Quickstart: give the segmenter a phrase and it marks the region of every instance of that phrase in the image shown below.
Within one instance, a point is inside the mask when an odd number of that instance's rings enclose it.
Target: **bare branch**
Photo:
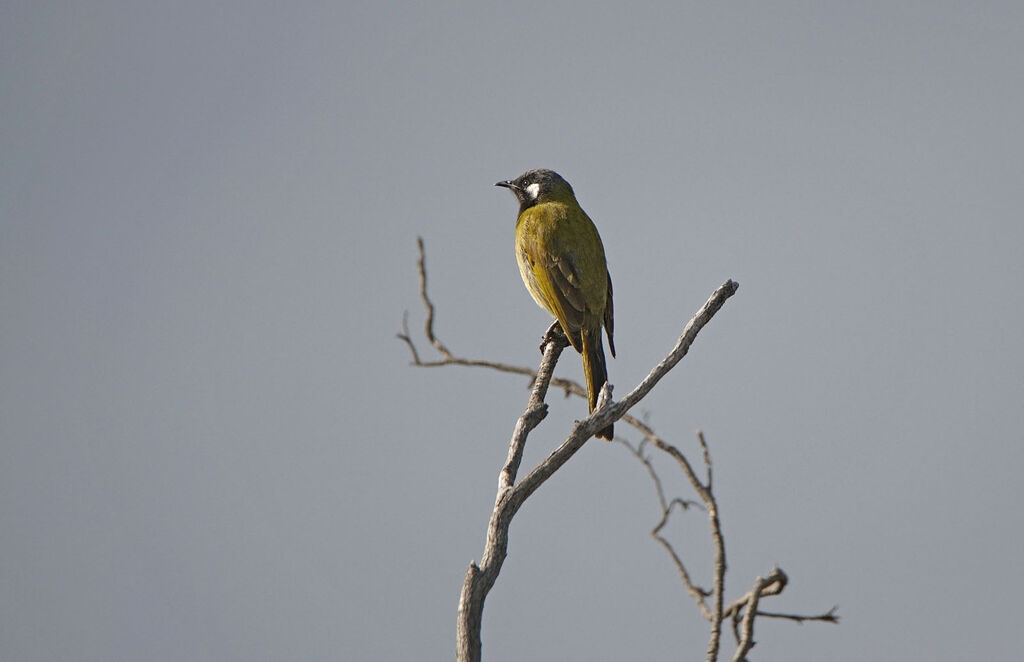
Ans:
[[[597,430],[615,422],[647,395],[660,380],[685,356],[700,330],[704,327],[724,304],[726,300],[735,294],[739,286],[735,281],[727,280],[720,286],[715,291],[687,324],[670,353],[649,372],[648,376],[620,401],[598,408],[579,424]]]
[[[702,497],[704,509],[710,513],[715,511],[707,504],[716,502],[711,488],[712,476],[712,463],[708,445],[701,430],[697,434],[707,472],[707,482],[702,485],[691,465],[678,449],[657,436],[644,421],[628,421],[644,433],[645,439],[635,448],[626,440],[618,439],[645,467],[652,481],[663,515],[651,534],[668,552],[682,579],[687,590],[694,599],[703,616],[711,621],[713,634],[709,647],[707,660],[716,660],[720,649],[721,623],[731,618],[737,644],[743,646],[740,659],[753,647],[753,619],[759,616],[787,619],[799,623],[814,621],[838,623],[835,607],[823,614],[811,616],[760,611],[755,606],[753,613],[748,613],[751,603],[766,597],[780,594],[788,582],[788,576],[776,566],[758,585],[755,596],[752,590],[722,609],[720,614],[714,612],[707,606],[706,597],[724,594],[724,573],[725,561],[724,538],[718,518],[709,517],[715,548],[715,591],[709,592],[697,586],[692,580],[682,561],[670,542],[659,533],[667,523],[673,506],[678,504],[683,508],[702,505],[677,498],[670,500],[665,495],[662,481],[651,460],[642,450],[648,443],[676,460],[694,489]],[[744,632],[749,633],[744,641]],[[717,628],[718,637],[713,636]],[[623,420],[631,418],[628,414]]]
[[[838,624],[839,618],[837,611],[838,607],[834,606],[823,614],[810,615],[790,614],[757,610],[756,616],[760,617],[784,619],[799,623],[810,622],[826,622]],[[766,578],[760,592],[760,597],[775,596],[781,594],[788,584],[788,575],[777,566],[774,566]],[[746,609],[750,607],[751,591],[734,600],[725,610],[724,617],[733,619],[734,627],[738,627],[739,620],[746,617]],[[737,642],[741,640],[741,635],[737,630]]]
[[[800,624],[810,621],[826,622],[838,624],[840,619],[837,613],[838,606],[834,606],[826,612],[822,614],[810,616],[806,615],[788,614],[758,610],[757,615],[759,617],[774,618],[790,620]]]
[[[778,566],[774,566],[765,579],[763,585],[760,589],[760,596],[773,596],[781,594],[788,583],[788,576]],[[751,597],[751,592],[749,592],[734,601],[724,610],[724,617],[737,620],[741,617],[741,613],[748,604]]]
[[[747,654],[755,644],[753,637],[753,626],[759,600],[766,585],[771,582],[771,576],[767,578],[756,577],[754,586],[748,594],[747,606],[740,630],[740,641],[732,660],[736,662],[745,662]],[[775,568],[773,572],[779,570]]]
[[[587,417],[575,424],[569,437],[516,486],[517,496],[525,499],[545,480],[560,467],[597,431],[613,423],[650,392],[660,379],[685,356],[700,330],[722,306],[727,298],[733,295],[738,287],[733,281],[729,280],[717,289],[686,326],[671,353],[650,371],[647,377],[619,402],[607,401],[604,406],[599,406]]]
[[[458,616],[458,660],[476,661],[481,658],[480,634],[484,601],[496,580],[507,553],[508,533],[512,519],[525,500],[562,466],[599,430],[619,419],[648,393],[660,379],[681,360],[700,331],[738,287],[731,279],[718,288],[686,326],[672,351],[620,402],[611,401],[611,389],[606,384],[594,412],[574,425],[570,435],[545,459],[517,483],[515,483],[527,435],[546,416],[546,406],[543,401],[552,378],[551,374],[565,343],[549,342],[544,346],[544,355],[534,381],[534,387],[525,411],[517,422],[510,445],[508,458],[500,474],[495,506],[489,522],[484,552],[480,564],[470,563],[460,596]],[[430,366],[454,364],[481,366],[508,372],[531,374],[523,369],[487,361],[472,361],[456,358],[433,333],[434,308],[427,293],[423,242],[419,239],[421,296],[427,311],[424,333],[444,359],[434,362],[422,362],[405,324],[398,337],[409,346],[415,365]],[[567,392],[585,392],[578,385],[566,381],[561,384]],[[686,505],[682,500],[674,500],[665,509],[676,503]]]
[[[397,338],[404,341],[409,348],[413,356],[413,364],[422,366],[423,364],[414,343],[411,338],[408,327],[408,311],[404,311],[402,318],[402,332],[395,335]]]
[[[697,435],[702,447],[708,482],[703,484],[686,457],[673,445],[660,438],[649,426],[641,421],[634,419],[628,421],[642,432],[650,443],[674,459],[701,500],[707,513],[713,546],[713,577],[711,594],[712,604],[709,609],[703,598],[708,594],[694,585],[673,547],[659,534],[655,537],[669,553],[689,592],[695,599],[703,615],[711,621],[711,630],[706,659],[710,662],[717,660],[720,647],[721,627],[724,616],[724,594],[725,574],[727,566],[724,537],[722,533],[716,500],[711,489],[712,465],[709,451],[702,432],[698,431]]]
[[[702,431],[698,429],[697,434],[698,440],[702,449],[703,458],[707,471],[706,486],[709,493],[712,489],[712,463],[708,446],[706,442]]]
[[[422,237],[417,237],[417,242],[419,254],[418,265],[418,269],[420,277],[420,293],[427,309],[424,330],[425,335],[438,352],[447,358],[451,358],[451,354],[447,348],[441,341],[437,339],[434,333],[433,326],[435,314],[435,309],[427,294],[427,277],[426,272],[424,243]]]
[[[678,505],[683,509],[687,509],[691,505],[698,506],[696,502],[686,501],[680,498],[674,498],[670,501],[666,498],[661,480],[649,458],[643,452],[643,446],[648,442],[647,438],[635,448],[626,440],[616,438],[619,442],[627,448],[645,467],[655,487],[656,494],[661,508],[662,515],[660,520],[652,530],[651,535],[669,554],[686,589],[696,603],[701,612],[708,620],[712,619],[712,614],[706,603],[706,597],[711,596],[710,592],[694,583],[681,558],[667,539],[661,535],[661,531],[668,523],[673,506]]]
[[[479,367],[492,369],[501,372],[524,375],[530,378],[532,383],[537,377],[537,371],[527,367],[519,366],[488,360],[467,358],[455,356],[434,333],[435,307],[427,292],[427,275],[425,263],[425,251],[423,239],[418,236],[417,241],[419,253],[417,262],[419,275],[420,295],[425,311],[424,335],[442,357],[438,360],[428,361],[422,360],[408,329],[407,312],[403,314],[403,330],[395,336],[407,345],[412,355],[412,365],[419,367],[438,367],[456,365],[470,367]],[[586,390],[574,381],[560,378],[552,378],[550,384],[564,390],[567,394],[571,393],[580,396],[586,396]]]
[[[712,626],[706,659],[716,661],[720,647],[721,626],[725,618],[732,618],[739,646],[733,660],[743,660],[753,645],[753,622],[757,616],[788,619],[800,623],[807,621],[839,622],[835,607],[822,615],[808,616],[764,612],[757,609],[760,598],[781,593],[788,579],[777,567],[765,579],[759,578],[751,591],[724,608],[725,546],[712,485],[712,464],[709,449],[701,430],[697,434],[707,472],[703,482],[685,457],[676,447],[659,438],[647,424],[626,412],[650,392],[660,379],[684,357],[697,334],[739,286],[729,279],[717,289],[688,323],[670,353],[638,385],[619,402],[612,401],[610,385],[603,388],[594,412],[574,425],[569,436],[549,456],[516,483],[527,436],[547,416],[547,405],[543,402],[551,385],[569,394],[585,396],[587,391],[577,382],[551,376],[567,341],[549,338],[542,347],[543,357],[538,370],[487,360],[456,357],[434,333],[435,307],[428,295],[424,242],[418,237],[420,294],[426,313],[423,333],[442,358],[431,361],[423,361],[409,333],[407,315],[403,315],[402,332],[397,335],[410,349],[413,365],[424,367],[455,365],[486,368],[530,377],[532,389],[528,404],[517,422],[509,446],[508,457],[500,473],[495,505],[488,526],[486,543],[480,565],[470,563],[460,596],[458,627],[458,660],[480,660],[481,651],[480,633],[484,600],[497,579],[506,556],[511,521],[523,503],[600,429],[619,419],[640,431],[644,438],[635,448],[625,440],[617,439],[644,465],[654,485],[662,515],[651,535],[667,550],[688,592]],[[714,556],[713,589],[709,591],[695,584],[670,542],[661,534],[676,506],[683,510],[695,505],[706,510],[712,536]],[[649,444],[673,458],[699,496],[700,502],[667,497],[661,481],[643,447]]]
[[[479,661],[481,654],[481,638],[482,612],[486,596],[494,584],[507,555],[508,534],[512,518],[525,498],[516,498],[514,485],[528,434],[546,416],[547,405],[543,402],[555,363],[567,343],[553,342],[547,343],[535,383],[525,410],[516,423],[507,460],[501,471],[495,506],[488,525],[484,554],[479,566],[471,562],[466,575],[460,596],[457,623],[457,659]]]

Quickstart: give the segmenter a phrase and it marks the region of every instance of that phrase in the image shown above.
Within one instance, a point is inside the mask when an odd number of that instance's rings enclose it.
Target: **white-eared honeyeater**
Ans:
[[[582,355],[590,412],[595,408],[599,392],[608,378],[602,341],[601,326],[607,331],[610,352],[614,358],[612,286],[602,242],[595,226],[579,204],[569,183],[554,171],[534,168],[509,181],[500,181],[495,185],[511,189],[520,205],[515,234],[516,257],[526,288],[539,305],[554,315],[573,347]],[[613,425],[598,431],[596,436],[612,440]]]

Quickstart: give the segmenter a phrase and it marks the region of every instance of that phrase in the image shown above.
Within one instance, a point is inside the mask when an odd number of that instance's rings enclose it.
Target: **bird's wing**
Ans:
[[[520,238],[523,256],[527,261],[535,284],[547,309],[557,318],[575,348],[578,343],[579,331],[582,327],[586,305],[578,274],[570,256],[559,256],[535,236],[529,236]]]

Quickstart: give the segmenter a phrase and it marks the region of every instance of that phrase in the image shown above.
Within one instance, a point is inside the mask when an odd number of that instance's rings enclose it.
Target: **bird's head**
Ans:
[[[511,180],[497,182],[495,186],[504,187],[510,189],[520,203],[520,211],[537,204],[554,200],[571,200],[575,198],[572,188],[568,182],[554,171],[546,169],[532,169]]]

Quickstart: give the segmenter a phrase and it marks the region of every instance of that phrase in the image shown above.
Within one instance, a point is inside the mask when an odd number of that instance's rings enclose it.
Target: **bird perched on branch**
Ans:
[[[520,204],[515,234],[516,257],[525,286],[536,302],[555,317],[574,349],[582,355],[590,412],[595,409],[599,392],[608,378],[601,331],[602,324],[607,334],[610,352],[614,358],[612,286],[602,242],[595,226],[579,204],[569,183],[554,171],[534,168],[511,180],[497,182],[496,186],[510,189]],[[597,437],[612,440],[613,425],[596,432]]]

